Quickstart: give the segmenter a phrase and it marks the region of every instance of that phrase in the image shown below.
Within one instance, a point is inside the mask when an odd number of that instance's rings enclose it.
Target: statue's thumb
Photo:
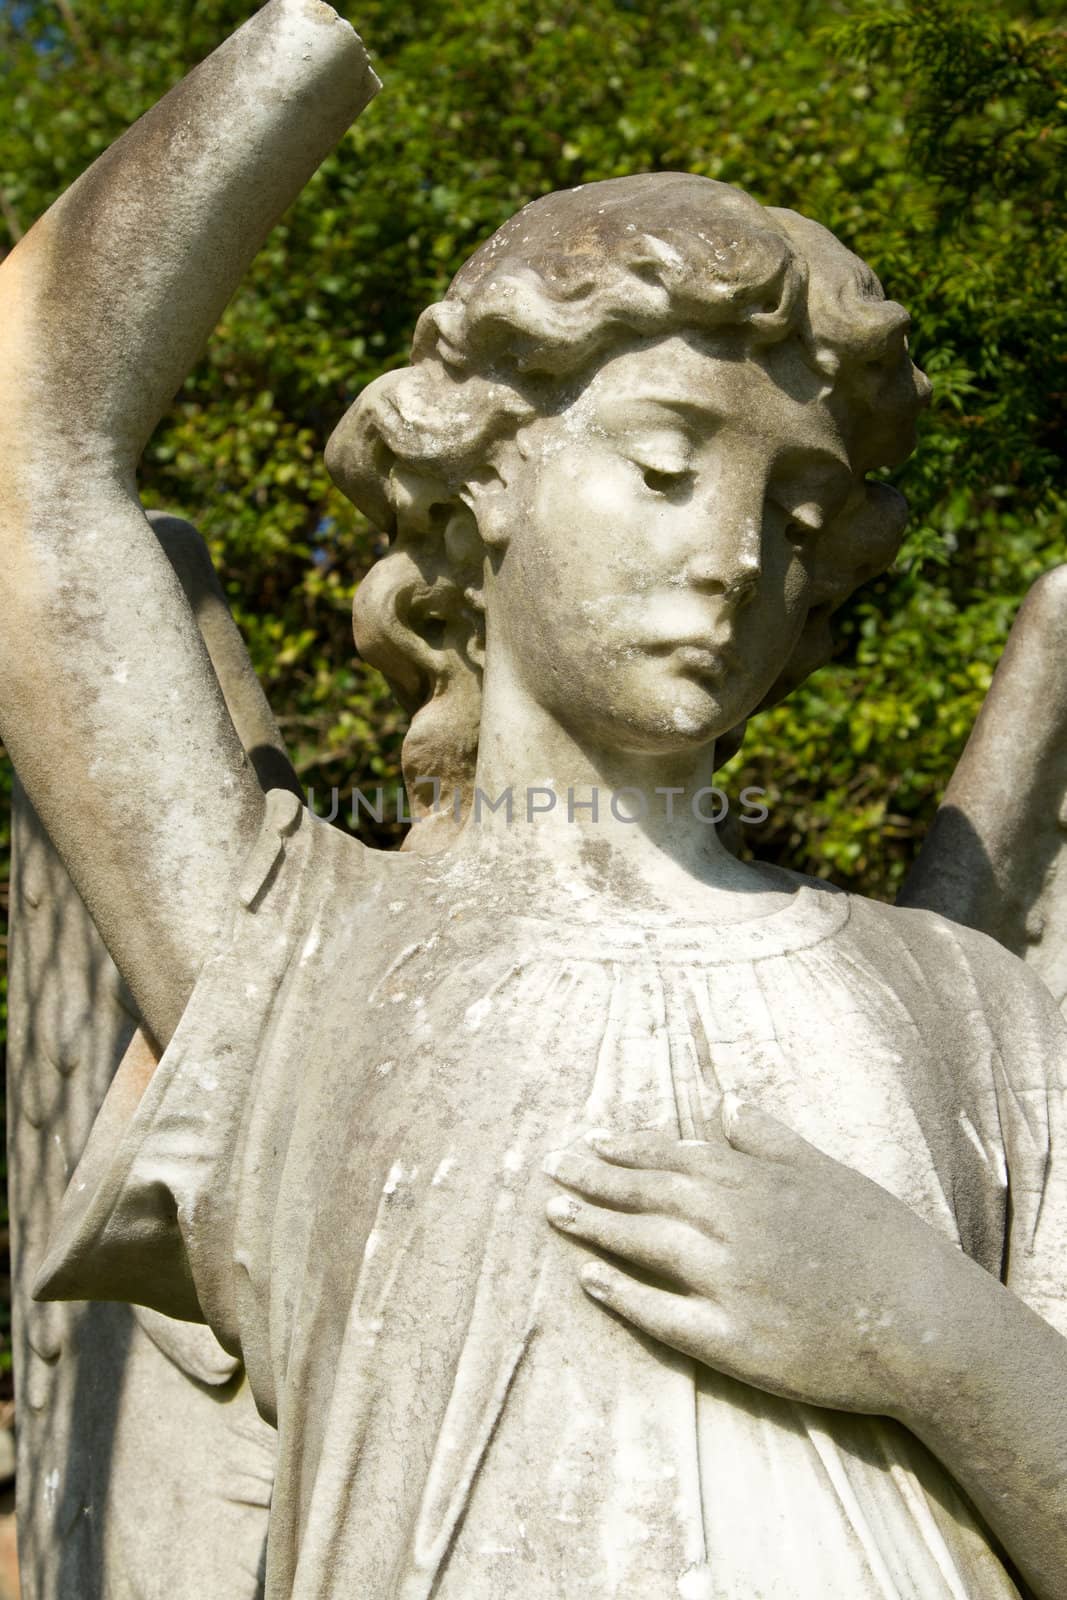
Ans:
[[[721,1122],[726,1139],[732,1147],[744,1153],[778,1159],[785,1159],[794,1152],[797,1144],[797,1136],[779,1120],[746,1101],[732,1091],[726,1091],[721,1102]]]

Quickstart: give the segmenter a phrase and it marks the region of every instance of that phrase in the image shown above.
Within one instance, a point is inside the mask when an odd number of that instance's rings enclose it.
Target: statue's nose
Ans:
[[[722,595],[733,602],[738,609],[754,596],[762,568],[763,531],[761,518],[753,514],[724,515],[720,506],[711,508],[710,515],[704,520],[685,568],[686,582],[708,594]]]

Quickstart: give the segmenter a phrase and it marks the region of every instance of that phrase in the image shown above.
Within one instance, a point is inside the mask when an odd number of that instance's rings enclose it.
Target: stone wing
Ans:
[[[1062,1006],[1067,1008],[1067,673],[1067,568],[1065,564],[1048,573],[1033,586],[1018,614],[984,705],[917,860],[905,884],[898,903],[930,909],[987,933],[1035,968]]]

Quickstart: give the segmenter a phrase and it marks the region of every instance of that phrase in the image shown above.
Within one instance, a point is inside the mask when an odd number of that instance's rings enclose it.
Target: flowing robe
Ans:
[[[728,1379],[659,1345],[590,1301],[577,1284],[583,1249],[547,1225],[542,1157],[591,1128],[660,1128],[699,1138],[724,1088],[738,1091],[891,1192],[1057,1325],[1067,1327],[1067,1205],[1064,1025],[1047,990],[993,941],[925,912],[889,908],[801,879],[785,909],[730,927],[565,924],[539,918],[531,894],[472,859],[430,859],[370,853],[276,795],[243,882],[230,931],[204,966],[177,1033],[144,1091],[120,1074],[72,1186],[39,1289],[51,1295],[126,1298],[206,1322],[245,1363],[259,1407],[280,1431],[268,1557],[270,1600],[844,1600],[1005,1600],[1019,1593],[978,1518],[942,1466],[898,1423],[784,1401]]]

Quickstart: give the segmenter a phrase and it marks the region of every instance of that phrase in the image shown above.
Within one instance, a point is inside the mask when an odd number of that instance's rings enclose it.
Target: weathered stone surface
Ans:
[[[832,609],[893,557],[905,520],[900,496],[867,474],[905,458],[928,387],[907,356],[907,317],[862,264],[817,224],[691,174],[658,173],[592,185],[535,201],[482,247],[418,324],[410,366],[370,385],[330,441],[329,469],[393,542],[358,594],[356,638],[413,712],[404,770],[422,802],[409,854],[373,853],[308,815],[295,794],[256,783],[197,649],[164,647],[154,679],[108,684],[112,590],[138,591],[122,648],[140,658],[172,613],[141,519],[89,473],[93,523],[125,563],[123,584],[78,542],[59,489],[16,452],[8,470],[12,571],[3,602],[44,632],[71,608],[84,638],[54,667],[58,740],[31,713],[25,663],[0,717],[161,1053],[140,1035],[127,1052],[93,1128],[35,1286],[42,1299],[128,1300],[208,1328],[245,1367],[259,1415],[279,1431],[266,1572],[269,1600],[488,1600],[681,1596],[683,1600],[1019,1600],[1062,1600],[1067,1419],[1046,1401],[1067,1383],[1066,1031],[1049,989],[990,938],[925,911],[886,907],[728,854],[703,808],[724,742],[826,658]],[[196,179],[195,212],[224,237],[217,274],[147,138],[134,137],[84,180],[77,214],[103,260],[121,258],[125,221],[111,198],[154,178],[148,283],[161,260],[202,326],[257,232],[234,202],[223,138]],[[131,467],[149,405],[111,359],[103,333],[100,446]],[[141,759],[172,841],[123,833],[120,765],[109,715]],[[95,806],[84,834],[49,785],[59,744],[78,753]],[[215,67],[154,126],[171,132],[192,104],[198,139],[210,129]],[[137,348],[148,347],[159,302],[140,292],[121,301]],[[159,762],[178,707],[194,756],[180,775]],[[15,336],[15,403],[49,410]],[[234,131],[238,194],[270,165]],[[48,271],[73,251],[60,214],[41,234]],[[196,342],[182,335],[155,364],[175,379]],[[57,335],[39,370],[64,372],[74,344]],[[73,591],[48,590],[60,559]],[[319,7],[266,10],[307,22]]]
[[[356,34],[319,0],[273,0],[119,140],[37,223],[0,267],[0,506],[8,558],[0,575],[0,608],[14,620],[21,596],[34,593],[34,623],[0,640],[5,744],[154,1036],[165,1039],[181,1009],[181,997],[219,926],[225,886],[261,813],[262,792],[224,706],[198,630],[133,491],[137,455],[204,344],[245,266],[282,212],[378,86]],[[127,720],[127,684],[135,673],[155,703],[151,720]],[[187,869],[199,831],[218,868],[204,885]],[[40,727],[41,684],[47,684],[54,717]],[[89,581],[78,576],[78,553],[94,551]]]

